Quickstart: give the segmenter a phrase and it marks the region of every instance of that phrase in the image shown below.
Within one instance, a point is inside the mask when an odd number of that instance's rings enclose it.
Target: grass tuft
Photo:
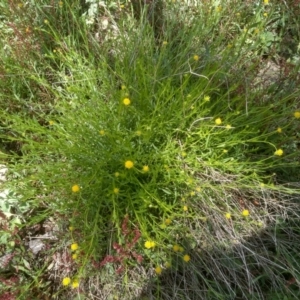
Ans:
[[[1,249],[7,255],[3,268],[8,272],[0,280],[6,293],[15,299],[35,298],[114,299],[281,299],[298,299],[299,257],[296,250],[299,243],[299,128],[298,51],[292,41],[287,46],[282,40],[286,34],[300,42],[298,32],[290,29],[300,19],[281,2],[240,3],[236,1],[211,1],[190,3],[171,1],[156,1],[140,6],[137,0],[127,3],[89,1],[88,8],[80,6],[81,1],[63,1],[47,5],[41,0],[35,4],[3,4],[4,12],[0,23],[3,29],[0,75],[3,79],[1,86],[0,156],[8,170],[7,178],[0,186],[6,192],[0,199],[0,215],[3,219]]]

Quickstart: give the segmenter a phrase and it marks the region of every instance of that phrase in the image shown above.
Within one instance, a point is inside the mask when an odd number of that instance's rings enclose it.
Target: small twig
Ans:
[[[204,78],[208,80],[209,80],[208,77],[204,76],[205,75],[198,74],[192,71],[190,64],[188,63],[190,69],[190,73],[196,76]]]
[[[54,236],[33,236],[35,237],[30,237],[30,240],[34,239],[38,239],[53,240],[58,240],[58,238]]]
[[[199,121],[206,120],[207,119],[211,119],[214,117],[205,117],[207,118],[202,118],[198,119],[193,122],[188,130],[189,131],[190,131],[194,124],[198,122]]]

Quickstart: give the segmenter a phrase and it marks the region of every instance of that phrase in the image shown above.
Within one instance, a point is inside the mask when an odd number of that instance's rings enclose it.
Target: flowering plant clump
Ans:
[[[233,10],[229,1],[203,1],[201,8],[193,1],[182,1],[177,6],[165,1],[145,1],[159,4],[148,11],[153,19],[149,24],[147,17],[136,20],[136,5],[125,2],[114,6],[84,8],[59,0],[39,15],[39,7],[7,1],[3,5],[5,19],[1,34],[9,53],[1,56],[1,96],[9,102],[0,102],[1,120],[0,143],[5,149],[0,154],[12,169],[5,184],[18,196],[16,208],[9,205],[8,211],[0,211],[1,222],[5,223],[0,234],[5,243],[5,253],[19,246],[15,240],[20,226],[13,228],[14,218],[24,226],[29,226],[38,220],[64,219],[59,224],[69,229],[57,242],[69,241],[62,256],[63,266],[58,284],[62,290],[61,299],[102,296],[90,287],[101,277],[101,286],[124,284],[113,290],[111,297],[127,299],[141,292],[133,289],[150,274],[162,275],[167,267],[166,276],[181,275],[172,288],[156,286],[152,298],[184,299],[195,298],[189,288],[203,291],[203,298],[222,294],[227,300],[239,296],[246,299],[256,296],[284,298],[288,290],[287,277],[298,275],[293,268],[295,259],[285,245],[300,244],[300,230],[292,230],[293,239],[279,243],[283,250],[272,254],[275,233],[284,231],[286,223],[296,224],[299,213],[288,200],[299,194],[294,183],[298,182],[299,154],[298,144],[300,112],[299,107],[300,91],[295,83],[297,54],[291,56],[291,63],[281,58],[282,38],[293,34],[298,14],[292,14],[278,1],[259,0],[257,6],[237,2]],[[266,71],[279,50],[280,66],[285,78],[272,79]],[[36,286],[27,283],[30,277],[39,288],[49,285],[46,276],[40,272],[19,282],[35,290]],[[263,225],[268,227],[268,234],[261,239],[259,230]],[[162,285],[171,280],[156,276],[155,281]],[[193,272],[197,272],[195,284],[188,281]],[[69,42],[70,23],[76,29]],[[150,8],[143,2],[137,10]],[[218,259],[217,268],[212,264],[214,257]],[[88,285],[84,277],[92,274]],[[295,53],[294,43],[288,53]],[[126,277],[116,276],[126,271]],[[67,286],[76,290],[67,290],[62,287]],[[168,296],[165,291],[176,291]],[[259,245],[261,240],[269,247]],[[100,43],[89,38],[95,36]],[[112,37],[116,28],[117,38]],[[61,22],[66,16],[69,22]],[[40,269],[34,266],[29,271]]]

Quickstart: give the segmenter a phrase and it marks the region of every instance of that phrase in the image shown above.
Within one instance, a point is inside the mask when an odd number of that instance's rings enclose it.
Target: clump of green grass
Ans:
[[[298,261],[294,248],[299,238],[298,231],[297,186],[285,184],[282,172],[299,171],[297,140],[300,112],[294,100],[300,95],[292,86],[282,84],[280,92],[276,90],[277,81],[268,86],[257,87],[254,80],[262,48],[254,31],[237,29],[232,20],[237,11],[226,17],[227,6],[213,5],[200,7],[197,11],[204,19],[204,13],[211,13],[204,26],[202,20],[190,13],[188,22],[176,26],[173,14],[166,14],[166,26],[160,45],[147,21],[136,24],[132,18],[108,44],[112,49],[108,52],[81,38],[86,27],[82,25],[82,33],[61,43],[60,36],[66,33],[52,24],[48,17],[45,31],[55,40],[55,52],[47,48],[47,60],[42,61],[50,76],[25,68],[25,75],[13,84],[19,92],[25,88],[40,101],[34,101],[36,109],[44,97],[34,88],[40,87],[51,100],[47,111],[35,110],[32,115],[17,111],[2,112],[2,141],[19,142],[21,155],[6,155],[13,176],[7,184],[31,207],[43,213],[28,214],[29,225],[44,220],[46,215],[55,216],[65,229],[62,243],[67,244],[67,256],[72,262],[72,268],[61,272],[55,297],[61,297],[62,293],[74,293],[67,290],[68,286],[103,297],[100,290],[92,287],[97,277],[103,279],[103,291],[112,279],[124,286],[114,293],[131,298],[150,293],[158,299],[173,299],[174,295],[194,299],[201,293],[208,298],[263,298],[282,293],[295,296],[296,292],[285,283],[290,280],[299,278]],[[248,21],[250,28],[265,8],[261,5]],[[230,28],[226,34],[214,30],[215,26]],[[71,16],[77,16],[73,6],[68,7]],[[153,289],[148,277],[153,277],[157,284]],[[140,282],[140,287],[131,286],[131,281]],[[58,245],[53,251],[61,252],[62,245]],[[249,47],[246,41],[250,39],[254,42]],[[261,20],[260,26],[266,26],[265,20]],[[284,233],[291,224],[292,230]]]

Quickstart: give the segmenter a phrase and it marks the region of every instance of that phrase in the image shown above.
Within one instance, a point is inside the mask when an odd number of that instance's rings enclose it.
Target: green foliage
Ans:
[[[36,6],[27,5],[15,9],[19,13],[14,26],[6,26],[5,36],[8,52],[2,49],[3,77],[1,103],[0,137],[6,163],[11,171],[10,180],[3,185],[15,192],[20,211],[15,211],[28,226],[55,217],[61,228],[61,243],[72,244],[66,255],[73,262],[66,273],[62,270],[54,297],[70,296],[72,292],[60,289],[62,278],[72,278],[71,285],[79,278],[81,288],[86,278],[112,278],[113,274],[129,274],[124,281],[125,290],[139,268],[156,272],[157,290],[152,292],[157,299],[164,299],[183,284],[184,298],[187,290],[192,290],[187,299],[192,299],[201,289],[211,299],[249,298],[249,293],[260,299],[285,291],[286,295],[295,295],[293,288],[286,289],[286,280],[299,279],[298,262],[294,249],[299,240],[297,198],[300,188],[290,182],[298,181],[300,153],[297,144],[300,113],[296,102],[299,92],[290,77],[284,80],[257,81],[264,54],[279,53],[285,20],[275,21],[281,5],[245,7],[243,19],[225,3],[220,5],[202,3],[183,13],[180,5],[166,2],[162,31],[158,39],[152,23],[143,18],[134,21],[129,14],[129,6],[122,8],[114,2],[105,3],[98,9],[92,0],[84,12],[77,1],[58,3],[48,9],[42,1]],[[20,295],[35,287],[37,296],[48,283],[50,268],[39,265],[44,274],[22,271],[35,282],[20,288]],[[23,32],[11,43],[10,36],[22,20],[33,21],[26,40]],[[106,29],[96,16],[107,18],[115,29]],[[182,278],[164,286],[163,275]],[[7,201],[4,205],[8,213],[16,209]],[[63,246],[58,244],[51,250],[58,253]],[[128,300],[138,292],[127,290]],[[284,233],[291,223],[294,231]],[[22,44],[19,49],[14,48],[16,40]],[[40,277],[44,284],[36,284]],[[7,7],[5,18],[10,18]],[[116,294],[125,292],[121,287]],[[292,242],[286,236],[295,238]]]

